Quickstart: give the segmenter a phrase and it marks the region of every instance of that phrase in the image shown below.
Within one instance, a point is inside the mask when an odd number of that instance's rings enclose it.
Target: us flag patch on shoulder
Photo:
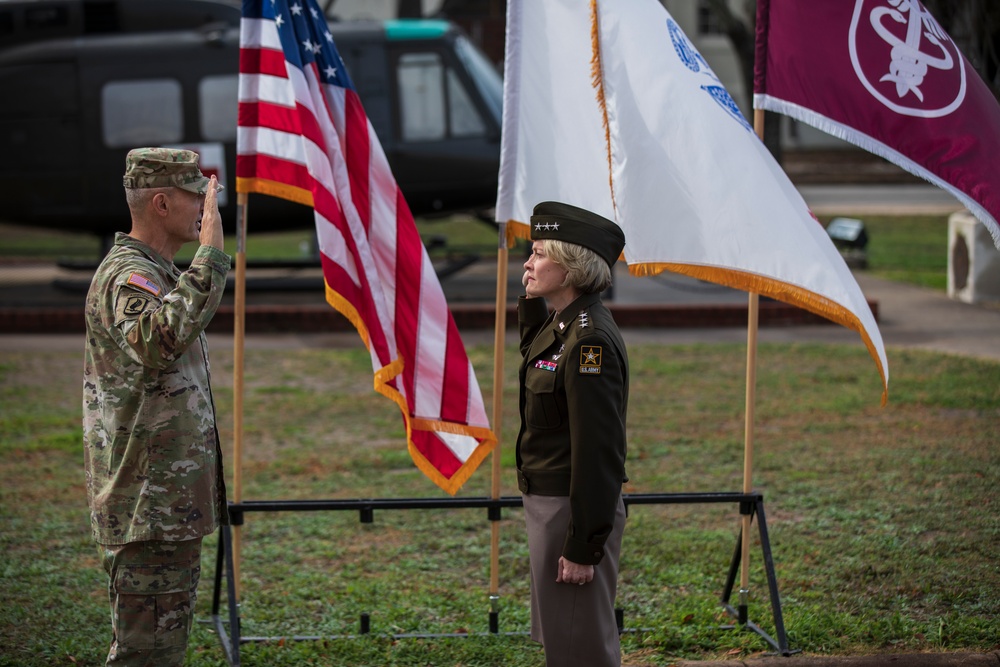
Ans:
[[[581,352],[579,374],[601,374],[601,362],[602,346],[581,346]]]
[[[161,288],[157,285],[143,276],[137,273],[132,273],[126,282],[127,284],[143,290],[155,296],[159,295]]]

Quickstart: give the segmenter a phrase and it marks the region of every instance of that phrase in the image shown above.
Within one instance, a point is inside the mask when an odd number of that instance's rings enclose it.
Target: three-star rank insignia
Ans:
[[[581,350],[579,373],[586,375],[596,375],[601,373],[601,366],[602,346],[584,345]]]

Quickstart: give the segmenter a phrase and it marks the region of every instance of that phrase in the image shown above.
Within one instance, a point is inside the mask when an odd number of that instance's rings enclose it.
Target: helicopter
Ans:
[[[229,0],[0,0],[0,87],[5,93],[0,111],[0,202],[0,219],[8,223],[92,233],[107,239],[130,224],[120,184],[127,152],[137,146],[185,147],[199,153],[202,170],[226,185],[219,202],[225,228],[236,229],[235,175],[238,93],[240,2]],[[387,21],[327,21],[332,35],[412,214],[433,217],[456,211],[486,211],[495,201],[500,153],[502,79],[494,66],[455,24],[437,19],[396,19]],[[250,198],[248,232],[308,228],[315,225],[310,207],[255,194]]]

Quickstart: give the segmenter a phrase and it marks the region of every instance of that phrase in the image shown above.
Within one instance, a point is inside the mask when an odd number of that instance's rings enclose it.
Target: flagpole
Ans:
[[[744,457],[743,494],[752,493],[753,432],[756,376],[756,361],[759,303],[759,295],[752,291],[748,296],[747,372],[746,377],[745,450]],[[750,509],[740,509],[743,513],[741,518],[742,554],[741,584],[739,602],[741,620],[746,618],[747,601],[749,590],[750,531],[752,514]]]
[[[747,371],[746,376],[743,493],[748,494],[752,492],[753,436],[753,428],[755,416],[755,396],[759,310],[759,293],[749,292],[748,297]],[[742,623],[746,624],[749,587],[750,532],[752,515],[752,509],[743,508],[741,518],[741,582],[739,594],[739,616]],[[764,138],[764,110],[754,109],[754,129],[762,142]]]
[[[248,193],[237,193],[237,243],[234,321],[234,406],[233,499],[238,505],[242,499],[242,479],[243,423],[245,318],[246,245]],[[232,574],[237,600],[240,594],[241,525],[235,525],[233,529],[233,570]]]
[[[506,222],[499,222],[498,229],[497,272],[494,359],[493,376],[493,431],[497,438],[497,443],[492,453],[491,468],[492,473],[491,496],[493,500],[499,500],[501,487],[501,445],[502,403],[505,341],[508,264],[508,251],[506,235]],[[489,597],[490,603],[490,632],[498,633],[499,595],[499,515],[491,523],[491,556]]]

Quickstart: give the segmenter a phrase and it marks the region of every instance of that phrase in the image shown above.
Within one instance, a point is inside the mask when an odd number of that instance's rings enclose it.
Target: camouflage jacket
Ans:
[[[99,544],[119,544],[147,540],[177,541],[196,538],[210,533],[227,517],[221,452],[210,385],[210,372],[205,329],[220,303],[231,257],[211,246],[199,247],[189,269],[183,272],[144,243],[119,232],[114,246],[97,270],[87,296],[85,310],[86,332],[83,398],[83,417],[85,470],[93,536]]]

